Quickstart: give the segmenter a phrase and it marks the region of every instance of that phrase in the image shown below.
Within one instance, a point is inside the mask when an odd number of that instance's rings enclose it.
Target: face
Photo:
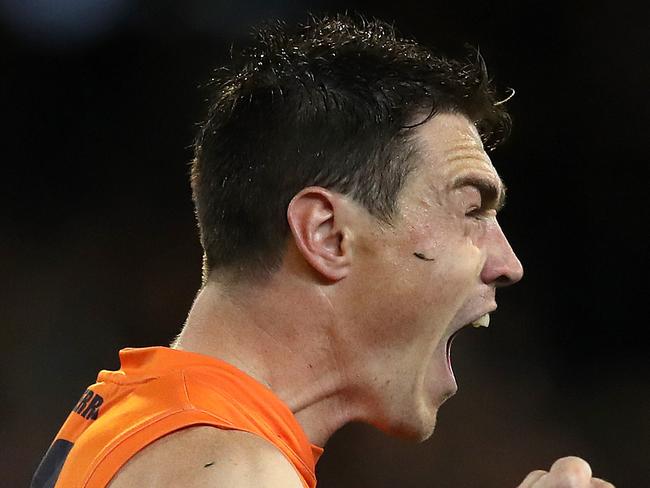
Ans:
[[[409,177],[398,199],[398,213],[391,227],[379,225],[370,217],[355,237],[356,285],[364,291],[355,297],[357,335],[354,339],[359,360],[354,369],[358,382],[363,383],[367,393],[365,409],[369,414],[365,420],[390,433],[422,440],[430,436],[434,429],[437,410],[457,389],[448,354],[448,342],[453,333],[495,309],[495,288],[519,281],[523,271],[497,221],[497,212],[502,203],[505,189],[484,149],[476,129],[468,119],[460,115],[440,114],[417,129],[416,144],[420,153],[418,167]]]

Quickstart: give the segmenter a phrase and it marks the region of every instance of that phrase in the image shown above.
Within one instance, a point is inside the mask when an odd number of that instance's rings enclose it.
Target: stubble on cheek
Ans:
[[[427,242],[431,245],[424,252],[431,261],[424,261],[413,258],[420,266],[425,279],[421,285],[422,289],[427,291],[422,293],[423,306],[427,308],[440,327],[446,329],[458,312],[469,298],[479,279],[482,259],[480,252],[468,239],[463,238],[453,241],[444,241],[432,239]]]

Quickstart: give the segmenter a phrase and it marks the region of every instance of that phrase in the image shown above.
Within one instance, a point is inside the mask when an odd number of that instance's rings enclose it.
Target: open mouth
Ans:
[[[462,327],[462,328],[453,333],[448,340],[446,346],[446,354],[447,362],[449,369],[452,373],[453,375],[453,371],[451,361],[451,349],[452,343],[455,338],[464,327]]]
[[[490,322],[490,318],[489,314],[485,314],[474,321],[465,325],[459,329],[454,332],[449,338],[446,345],[446,353],[447,363],[450,371],[453,376],[453,372],[451,360],[451,347],[453,341],[459,333],[461,331],[471,325],[472,327],[477,328],[484,327],[488,327]]]

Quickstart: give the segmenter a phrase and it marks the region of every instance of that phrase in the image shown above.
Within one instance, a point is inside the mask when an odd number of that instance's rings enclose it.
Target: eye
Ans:
[[[466,210],[465,216],[477,220],[483,220],[485,216],[485,213],[482,207],[471,207],[467,212]]]
[[[488,206],[484,207],[473,207],[466,212],[465,216],[475,222],[484,223],[492,219],[496,219],[497,215],[497,210]]]

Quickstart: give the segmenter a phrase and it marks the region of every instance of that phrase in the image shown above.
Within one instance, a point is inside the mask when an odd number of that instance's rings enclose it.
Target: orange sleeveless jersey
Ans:
[[[42,461],[32,481],[32,488],[103,488],[132,456],[154,441],[174,431],[191,426],[210,425],[217,428],[240,430],[261,436],[276,446],[295,467],[304,486],[312,488],[316,487],[315,464],[324,450],[310,443],[291,411],[273,392],[230,364],[208,356],[162,347],[137,349],[129,348],[120,351],[121,369],[117,371],[101,371],[95,384],[87,389],[63,425]]]

